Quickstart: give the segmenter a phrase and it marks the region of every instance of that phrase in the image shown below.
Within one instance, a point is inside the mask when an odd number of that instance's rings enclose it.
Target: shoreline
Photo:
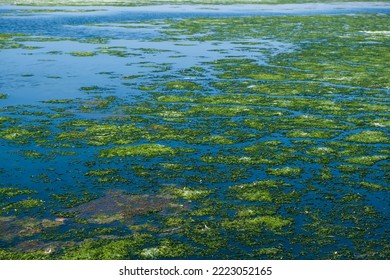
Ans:
[[[390,5],[390,3],[385,1],[369,0],[361,0],[363,1],[356,0],[352,1],[346,0],[338,0],[334,1],[330,0],[257,0],[201,0],[197,1],[189,0],[155,0],[157,1],[143,0],[128,1],[124,0],[83,0],[81,1],[73,0],[18,0],[14,1],[8,0],[0,0],[0,6],[18,6],[41,7],[121,7],[139,7],[168,5],[177,6],[219,6],[242,5],[264,5],[268,6],[283,5],[320,4],[331,4],[335,5],[340,4],[355,4],[353,5],[367,4]]]

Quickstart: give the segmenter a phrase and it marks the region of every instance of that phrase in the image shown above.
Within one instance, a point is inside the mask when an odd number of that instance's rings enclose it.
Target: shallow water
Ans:
[[[388,38],[390,4],[384,3],[344,3],[313,5],[232,6],[94,7],[81,8],[57,7],[52,13],[40,8],[5,6],[0,7],[0,144],[0,258],[11,258],[232,258],[385,259],[389,257],[389,125]]]

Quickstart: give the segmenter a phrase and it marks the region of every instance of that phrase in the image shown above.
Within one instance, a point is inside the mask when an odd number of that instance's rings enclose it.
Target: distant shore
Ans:
[[[353,3],[356,2],[374,2],[383,3],[388,1],[365,0],[361,1],[357,0],[352,1],[346,0],[80,0],[10,0],[0,0],[0,4],[9,4],[25,6],[142,6],[149,5],[172,4],[176,5],[183,4],[219,4],[223,5],[236,4],[287,4],[310,3],[326,3],[349,2]]]

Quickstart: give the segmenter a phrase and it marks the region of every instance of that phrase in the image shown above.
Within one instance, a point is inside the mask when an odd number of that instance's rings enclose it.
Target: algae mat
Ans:
[[[380,13],[358,13],[273,15],[236,14],[232,11],[137,13],[117,12],[100,7],[31,10],[12,6],[2,10],[0,44],[0,107],[0,259],[386,259],[390,258],[389,235],[389,162],[390,24],[389,9],[383,6]]]

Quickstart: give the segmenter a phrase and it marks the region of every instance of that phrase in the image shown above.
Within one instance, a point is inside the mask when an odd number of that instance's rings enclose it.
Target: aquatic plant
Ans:
[[[390,143],[390,138],[383,132],[381,131],[377,131],[367,130],[356,134],[349,135],[346,139],[346,141],[356,142],[365,143]]]
[[[102,150],[99,155],[101,157],[114,157],[118,156],[122,157],[133,156],[154,157],[168,155],[172,156],[178,153],[181,149],[176,149],[171,147],[159,144],[139,144],[141,145],[128,146],[124,146],[113,148]]]
[[[193,200],[198,200],[203,199],[207,197],[214,192],[213,190],[201,188],[188,188],[190,187],[176,188],[172,187],[165,190],[169,193],[171,193],[176,196],[192,201]]]
[[[303,169],[301,168],[283,167],[282,168],[268,169],[267,168],[267,173],[268,173],[275,176],[280,176],[295,177],[300,176],[300,175],[303,171]]]
[[[70,55],[78,57],[89,57],[94,56],[97,54],[94,52],[69,52]]]

